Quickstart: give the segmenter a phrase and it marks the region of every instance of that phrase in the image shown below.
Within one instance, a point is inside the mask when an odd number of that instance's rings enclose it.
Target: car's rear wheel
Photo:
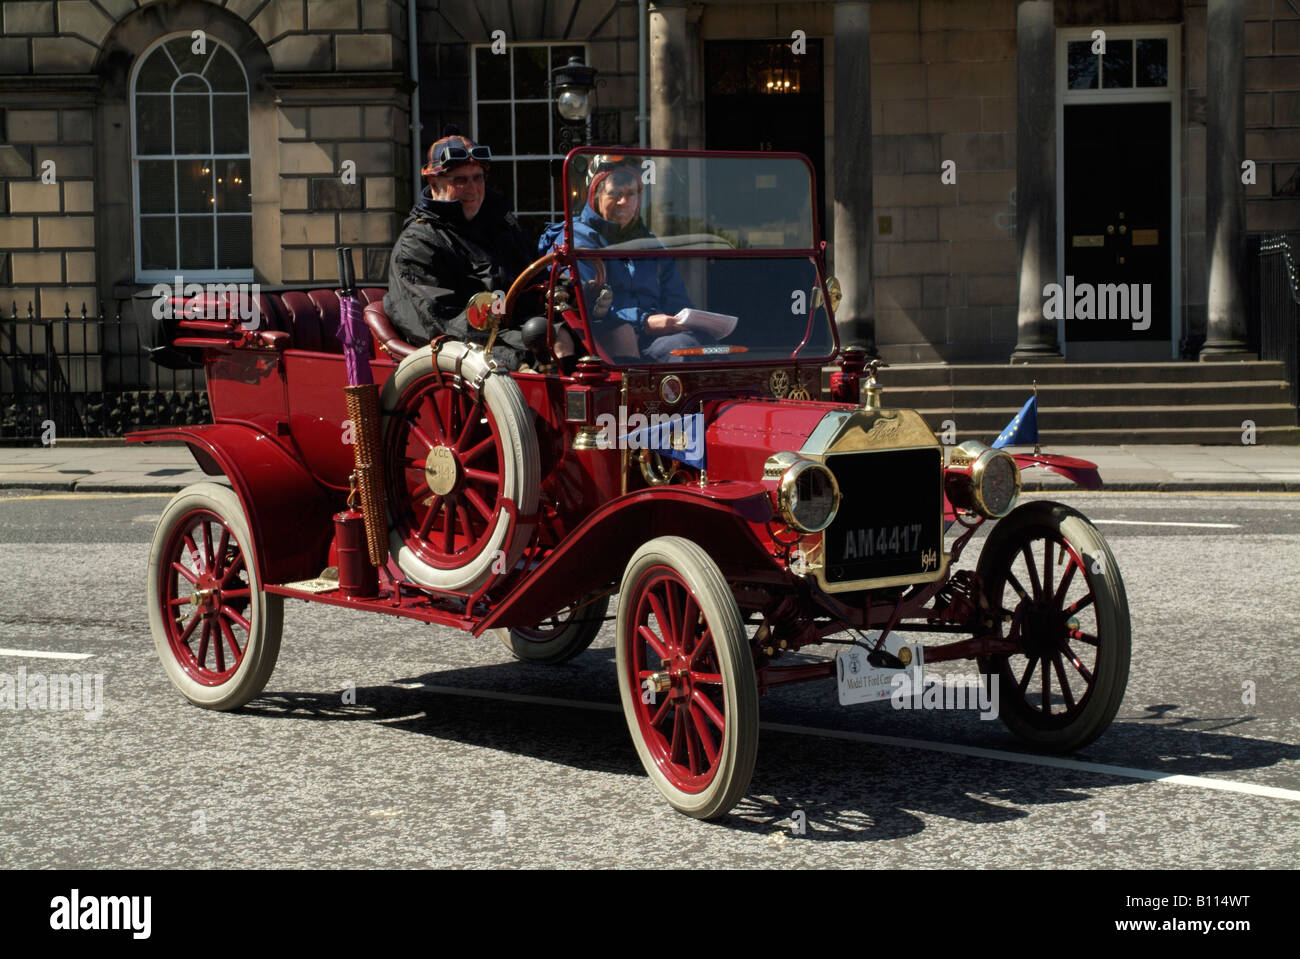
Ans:
[[[1077,750],[1096,739],[1110,725],[1124,697],[1131,656],[1131,627],[1125,590],[1117,562],[1101,534],[1077,511],[1062,504],[1042,501],[1024,504],[996,524],[983,547],[977,566],[992,611],[1003,620],[1004,635],[1018,643],[1019,651],[979,661],[1006,727],[1037,749],[1062,753]]]
[[[530,663],[552,665],[568,661],[587,649],[603,627],[609,603],[608,594],[597,598],[587,597],[557,611],[545,620],[531,627],[498,628],[493,631],[497,637],[518,659]]]
[[[632,556],[623,578],[617,624],[616,660],[622,706],[639,756],[653,783],[677,810],[700,819],[713,819],[728,812],[743,796],[751,780],[758,745],[758,697],[754,665],[742,619],[733,594],[715,562],[697,544],[679,537],[660,537],[645,544]]]
[[[277,662],[282,629],[283,598],[263,592],[253,553],[254,543],[241,504],[232,489],[212,483],[198,483],[177,494],[166,507],[155,532],[149,560],[147,587],[149,621],[158,654],[169,679],[191,703],[207,708],[229,711],[245,704],[263,689]]]

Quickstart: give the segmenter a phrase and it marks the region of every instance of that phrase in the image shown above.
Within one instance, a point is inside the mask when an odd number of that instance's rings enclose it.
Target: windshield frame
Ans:
[[[802,338],[787,358],[768,358],[743,361],[703,358],[669,363],[657,363],[642,359],[632,362],[617,362],[602,356],[603,363],[620,370],[669,367],[738,369],[747,366],[768,366],[795,363],[833,363],[841,349],[834,312],[831,308],[824,254],[826,243],[821,237],[816,202],[811,202],[811,246],[737,249],[661,248],[655,249],[629,249],[625,247],[575,248],[573,229],[577,212],[567,203],[564,212],[564,243],[557,256],[576,276],[579,260],[604,259],[808,259],[813,263],[831,336],[831,350],[826,356],[799,356],[813,334],[816,312],[810,308]],[[570,151],[563,162],[561,184],[564,198],[571,196],[569,176],[574,156],[607,154],[615,150],[638,157],[755,158],[794,159],[803,163],[808,172],[812,201],[816,199],[816,174],[811,162],[804,154],[785,151],[736,151],[676,150],[599,146],[581,146]],[[589,337],[593,335],[593,324],[583,297],[579,290],[574,304]]]

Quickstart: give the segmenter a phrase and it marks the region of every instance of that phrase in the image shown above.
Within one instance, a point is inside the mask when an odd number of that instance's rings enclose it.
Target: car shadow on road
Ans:
[[[915,835],[925,831],[924,814],[975,825],[991,825],[1027,819],[1036,808],[1094,800],[1109,788],[1130,785],[1136,780],[1100,772],[1047,766],[764,729],[750,791],[731,814],[712,825],[737,831],[831,841],[879,841]],[[245,707],[247,713],[270,718],[327,721],[366,721],[394,729],[588,771],[640,778],[646,805],[661,802],[641,766],[617,702],[610,699],[608,686],[592,696],[575,695],[568,683],[519,684],[521,670],[554,677],[555,667],[528,667],[509,663],[441,671],[393,681],[393,685],[357,687],[350,697],[337,692],[268,692]],[[1141,719],[1117,722],[1098,745],[1123,743],[1122,755],[1095,747],[1069,758],[1145,769],[1166,774],[1203,775],[1260,768],[1300,758],[1300,747],[1230,734],[1151,725]],[[599,706],[520,701],[501,697],[534,696],[558,700],[557,692]],[[1079,812],[1079,832],[1105,831],[1095,812]],[[945,725],[945,738],[962,744],[960,724]],[[980,746],[1016,751],[975,735]],[[987,727],[970,715],[976,729]],[[873,732],[867,722],[858,731]]]

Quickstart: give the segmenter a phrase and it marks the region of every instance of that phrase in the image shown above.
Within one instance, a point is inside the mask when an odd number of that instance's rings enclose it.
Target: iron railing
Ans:
[[[1290,402],[1294,405],[1300,402],[1300,347],[1296,329],[1300,321],[1300,273],[1297,269],[1297,248],[1300,244],[1300,234],[1277,233],[1261,236],[1259,247],[1258,278],[1259,355],[1262,360],[1277,360],[1284,364],[1286,378],[1290,385]]]
[[[147,343],[142,343],[139,326],[128,317],[124,322],[121,304],[110,321],[101,307],[97,316],[88,315],[84,303],[77,316],[66,303],[62,319],[36,318],[29,303],[24,316],[12,301],[7,314],[0,306],[0,440],[45,443],[57,438],[118,436],[127,431],[151,425],[211,422],[202,370],[168,369],[151,362]]]

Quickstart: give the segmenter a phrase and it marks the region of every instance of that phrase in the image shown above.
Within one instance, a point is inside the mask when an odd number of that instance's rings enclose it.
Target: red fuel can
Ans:
[[[349,509],[334,515],[336,551],[340,590],[346,598],[368,599],[378,596],[378,577],[376,568],[370,563],[365,532],[363,515],[360,511]]]

